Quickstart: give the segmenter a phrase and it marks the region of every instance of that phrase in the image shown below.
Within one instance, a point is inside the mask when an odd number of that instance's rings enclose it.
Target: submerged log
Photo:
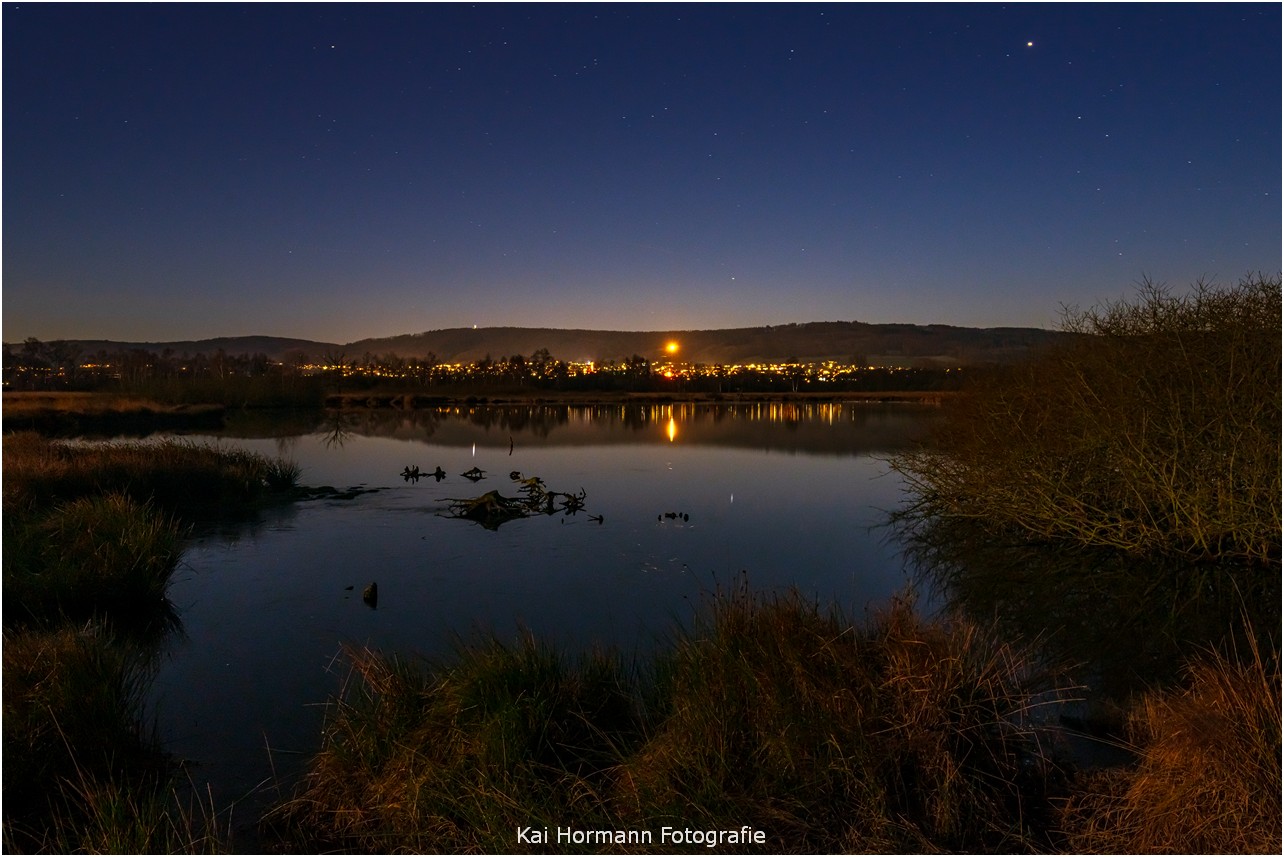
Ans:
[[[585,508],[586,493],[582,487],[578,494],[547,491],[539,476],[520,480],[522,497],[505,497],[495,490],[474,498],[451,499],[449,516],[476,521],[489,529],[496,529],[507,521],[539,514],[555,514],[555,500],[562,498],[561,508],[567,516],[573,515]],[[596,519],[600,523],[600,516]]]
[[[498,491],[491,491],[476,498],[451,500],[452,516],[476,521],[489,529],[497,529],[499,525],[513,519],[525,517],[529,514],[529,508],[523,499],[502,497]]]

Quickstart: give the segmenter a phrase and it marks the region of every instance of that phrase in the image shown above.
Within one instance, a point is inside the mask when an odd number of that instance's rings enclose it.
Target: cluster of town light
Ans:
[[[905,371],[915,367],[904,366],[843,364],[836,361],[813,362],[722,364],[697,364],[663,361],[650,364],[651,372],[670,379],[725,376],[743,372],[796,376],[822,381],[839,381],[846,375],[870,371]],[[376,365],[346,364],[303,364],[299,368],[303,374],[336,374],[344,377],[363,376],[394,378],[414,378],[415,372]],[[572,377],[604,373],[616,373],[630,371],[628,364],[564,361],[567,375]],[[445,375],[486,374],[477,364],[437,363],[431,368],[430,373]],[[496,374],[505,374],[505,363],[499,362],[490,367],[489,372]],[[531,377],[540,377],[540,373],[529,367],[526,374]]]
[[[823,383],[840,381],[863,372],[893,372],[909,370],[910,366],[852,364],[833,361],[811,362],[758,362],[727,364],[688,363],[677,359],[682,347],[677,341],[669,341],[663,347],[664,356],[652,362],[637,356],[623,361],[544,361],[536,364],[520,356],[472,363],[425,362],[416,359],[382,358],[367,355],[364,360],[290,363],[264,361],[263,367],[271,366],[274,370],[310,375],[396,379],[514,377],[545,378],[557,375],[570,378],[604,374],[648,374],[675,381],[703,378],[727,378],[745,374],[783,377],[791,380]],[[6,367],[5,386],[9,385],[11,375],[50,378],[64,377],[69,371],[64,367],[12,365]],[[100,376],[119,376],[121,367],[100,361],[77,364],[80,371]],[[188,374],[192,368],[185,359],[173,368],[181,375]],[[230,374],[239,374],[236,369],[228,368]]]

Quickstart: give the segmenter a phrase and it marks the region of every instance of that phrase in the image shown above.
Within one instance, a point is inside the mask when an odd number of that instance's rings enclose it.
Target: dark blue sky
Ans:
[[[1281,8],[1279,4],[519,5],[3,4],[3,337],[157,340],[262,333],[337,341],[473,324],[638,329],[715,328],[818,320],[1054,326],[1062,303],[1085,306],[1130,294],[1143,275],[1182,289],[1201,276],[1224,282],[1281,268]]]

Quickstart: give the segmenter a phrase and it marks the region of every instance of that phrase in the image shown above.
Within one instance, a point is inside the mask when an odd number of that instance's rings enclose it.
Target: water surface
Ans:
[[[636,652],[658,643],[712,590],[737,585],[742,573],[757,592],[795,589],[858,617],[908,584],[899,551],[881,524],[901,499],[901,484],[884,459],[923,429],[934,409],[920,405],[831,404],[763,406],[484,407],[336,415],[305,430],[297,424],[233,426],[210,442],[289,457],[301,466],[303,484],[367,489],[353,498],[306,501],[260,514],[254,521],[210,526],[190,541],[169,592],[183,624],[161,661],[152,694],[162,736],[172,751],[194,761],[193,778],[211,782],[220,801],[252,792],[260,782],[295,771],[318,746],[324,701],[338,691],[345,672],[339,653],[344,644],[441,657],[457,638],[488,631],[511,641],[521,628],[566,647],[598,643]],[[516,519],[493,530],[448,515],[450,501],[492,491],[518,496],[511,472],[541,477],[550,491],[585,494],[584,511]],[[406,481],[399,475],[409,465],[446,471],[447,478]],[[377,608],[362,603],[363,588],[378,582]],[[460,476],[475,466],[487,473],[478,483]]]

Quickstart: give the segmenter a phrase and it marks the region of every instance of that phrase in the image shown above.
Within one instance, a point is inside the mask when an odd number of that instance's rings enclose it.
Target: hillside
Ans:
[[[786,361],[813,362],[828,360],[878,365],[929,366],[1008,362],[1065,334],[1036,328],[970,328],[945,325],[869,324],[858,322],[815,322],[748,328],[683,331],[614,331],[507,327],[446,329],[342,344],[265,336],[233,337],[191,341],[133,343],[102,340],[71,341],[83,357],[135,348],[160,353],[168,350],[177,356],[223,351],[229,354],[262,353],[275,360],[303,358],[312,361],[341,357],[346,360],[362,360],[366,354],[421,358],[433,354],[441,362],[464,363],[519,354],[526,356],[544,348],[556,359],[571,361],[619,361],[638,355],[654,360],[664,357],[667,343],[679,344],[674,359],[692,363],[721,364]],[[8,346],[15,352],[22,346]]]
[[[344,347],[337,344],[300,339],[266,336],[241,336],[194,340],[158,342],[136,342],[105,340],[68,340],[69,344],[78,349],[82,358],[89,358],[101,352],[111,354],[129,350],[138,349],[160,354],[168,350],[178,357],[200,354],[212,355],[221,350],[230,355],[262,353],[275,360],[280,360],[292,352],[301,352],[311,359],[319,358],[329,352],[340,350]],[[6,343],[6,347],[16,352],[21,348],[21,344]]]

